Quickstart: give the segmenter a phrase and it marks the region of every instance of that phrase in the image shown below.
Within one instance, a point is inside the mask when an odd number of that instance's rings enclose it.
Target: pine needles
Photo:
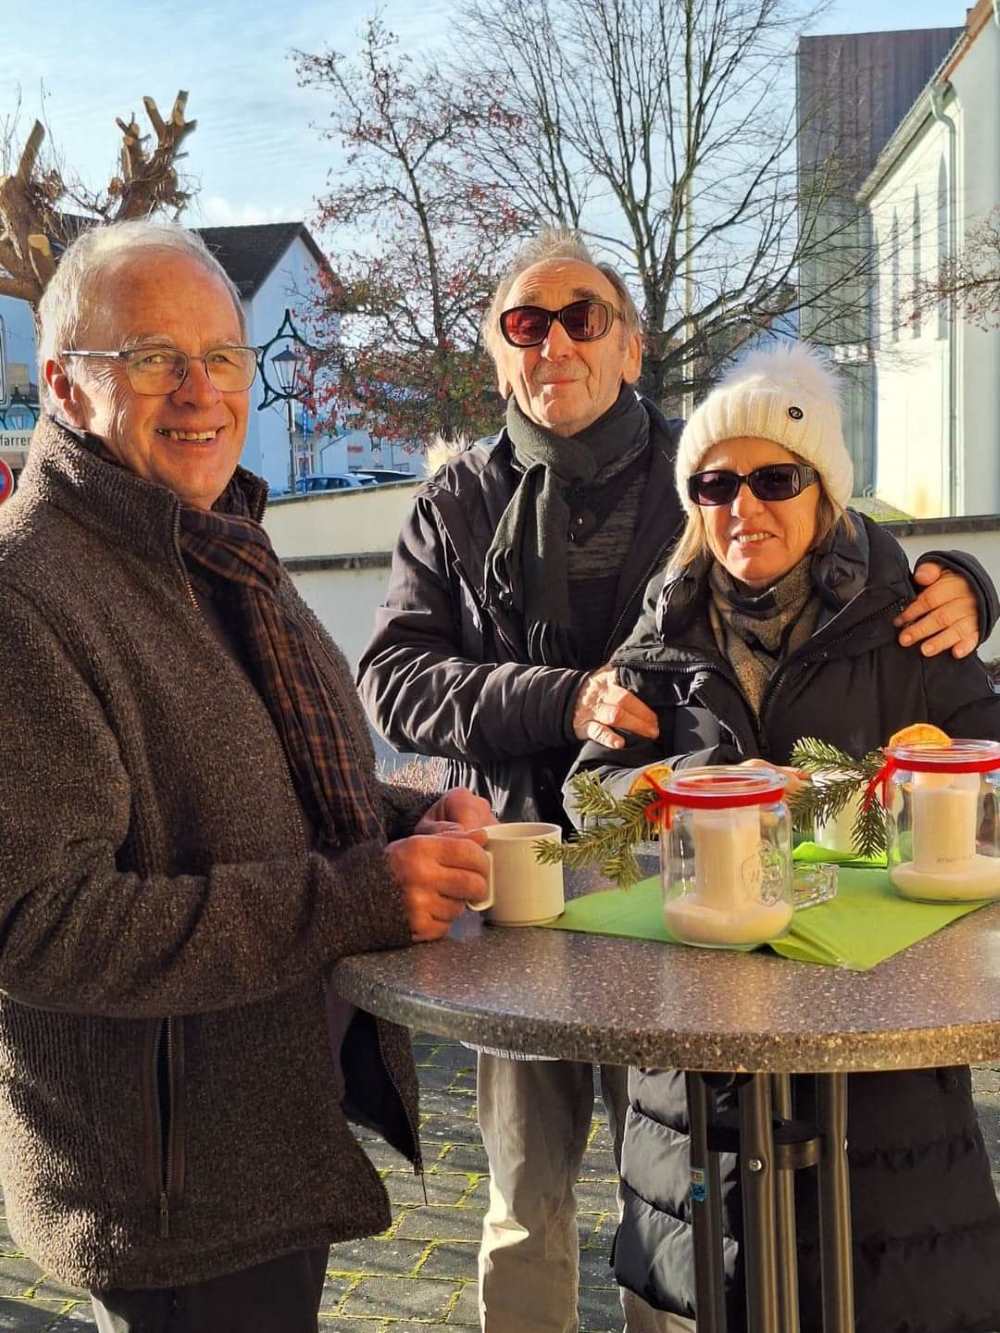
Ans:
[[[571,781],[570,786],[578,812],[588,821],[597,821],[595,827],[585,829],[571,841],[561,845],[547,841],[535,842],[536,859],[545,864],[561,860],[572,869],[596,865],[603,876],[621,888],[627,888],[643,877],[634,852],[636,847],[654,834],[654,826],[646,819],[645,812],[656,794],[652,789],[620,798],[607,791],[595,772],[580,772]]]
[[[875,749],[858,761],[835,746],[819,739],[808,737],[797,742],[790,756],[789,764],[808,773],[812,780],[787,799],[797,827],[819,824],[841,813],[850,801],[869,785],[884,765],[884,753]],[[885,812],[879,800],[874,798],[867,806],[860,805],[852,830],[852,842],[859,857],[872,857],[886,851],[886,825]]]

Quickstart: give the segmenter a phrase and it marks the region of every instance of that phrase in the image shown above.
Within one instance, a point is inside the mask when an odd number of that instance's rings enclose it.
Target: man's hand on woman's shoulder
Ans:
[[[905,607],[894,623],[901,628],[899,643],[906,648],[919,644],[923,656],[935,656],[950,649],[954,658],[962,658],[974,652],[979,645],[980,633],[977,597],[966,578],[932,561],[924,561],[918,565],[913,576],[915,582],[922,586],[923,591]]]

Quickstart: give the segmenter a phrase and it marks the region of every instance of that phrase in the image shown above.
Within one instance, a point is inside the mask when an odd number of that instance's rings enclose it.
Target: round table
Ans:
[[[788,1113],[783,1090],[791,1073],[818,1074],[824,1325],[825,1333],[853,1333],[853,1305],[846,1151],[846,1073],[983,1062],[1000,1056],[1000,909],[999,905],[982,908],[865,973],[787,961],[765,952],[716,951],[557,930],[489,927],[477,914],[466,913],[448,938],[435,944],[345,958],[333,973],[337,990],[356,1005],[399,1024],[486,1046],[574,1060],[755,1075],[740,1088],[741,1169],[744,1189],[750,1329],[755,1333],[794,1333],[794,1222],[789,1219],[790,1171],[774,1171],[772,1095],[780,1113]],[[713,1257],[719,1241],[717,1162],[707,1145],[704,1082],[696,1072],[687,1079],[692,1123],[692,1169],[709,1173],[703,1206],[694,1208],[699,1274],[698,1333],[712,1333],[720,1326],[721,1280]],[[607,887],[594,872],[566,872],[569,895]]]

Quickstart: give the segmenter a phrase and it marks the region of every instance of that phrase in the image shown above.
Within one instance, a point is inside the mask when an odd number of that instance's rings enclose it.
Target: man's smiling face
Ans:
[[[605,336],[590,342],[573,342],[559,321],[553,321],[545,339],[538,347],[514,348],[496,330],[496,357],[501,394],[513,393],[524,415],[562,438],[578,434],[607,411],[617,399],[622,383],[637,381],[641,364],[641,341],[617,316]],[[620,298],[607,277],[594,266],[577,260],[559,259],[539,262],[518,275],[504,302],[504,309],[530,304],[554,311],[585,297],[597,298],[620,310]]]
[[[50,379],[62,411],[72,422],[102,439],[113,456],[137,475],[172,490],[183,502],[207,510],[222,493],[233,473],[245,441],[250,391],[220,392],[208,379],[204,362],[191,361],[185,381],[168,396],[146,397],[134,392],[121,360],[66,360],[69,377]],[[96,274],[89,293],[90,312],[73,340],[76,348],[109,351],[145,346],[172,347],[196,357],[219,347],[242,344],[243,336],[233,298],[219,277],[192,257],[166,249],[144,248],[111,261]]]

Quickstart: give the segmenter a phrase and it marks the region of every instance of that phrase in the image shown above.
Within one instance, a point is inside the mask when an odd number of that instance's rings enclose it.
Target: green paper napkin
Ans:
[[[986,904],[982,903],[918,904],[900,897],[892,890],[885,869],[840,867],[838,896],[829,902],[796,912],[788,934],[766,946],[781,956],[805,962],[867,970]],[[612,890],[583,896],[569,902],[562,916],[543,927],[678,943],[663,923],[659,876],[653,876],[626,890]],[[737,946],[740,952],[751,946]]]
[[[884,868],[886,864],[885,852],[869,857],[860,857],[853,853],[847,853],[823,846],[810,841],[805,841],[798,844],[793,850],[793,860],[797,862],[812,863],[829,863],[861,868]]]

